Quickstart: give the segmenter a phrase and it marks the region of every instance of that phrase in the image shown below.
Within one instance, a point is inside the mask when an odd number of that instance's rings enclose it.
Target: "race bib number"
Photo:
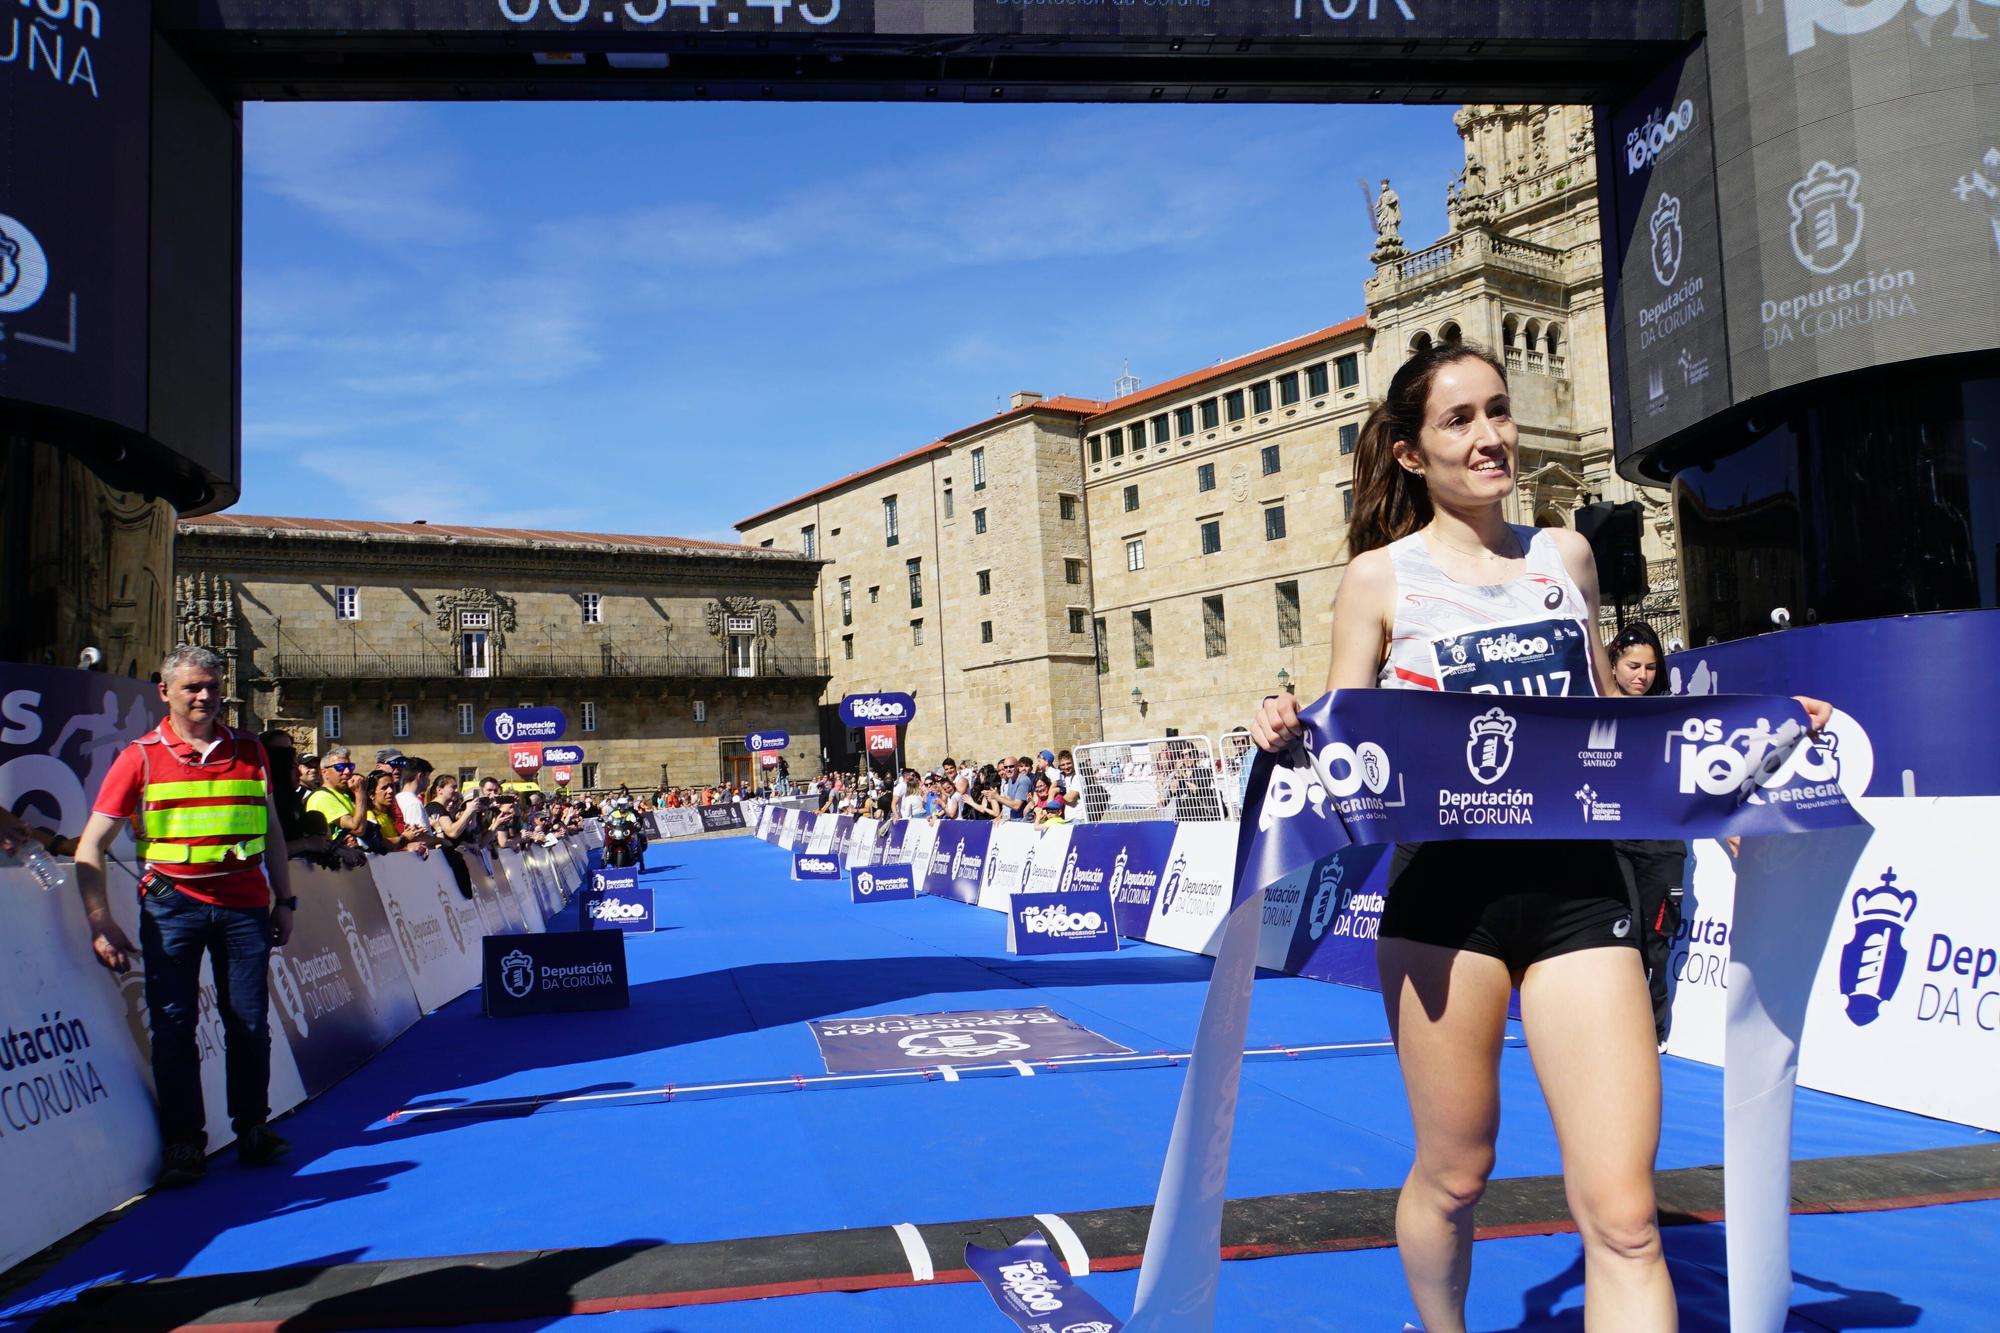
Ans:
[[[1590,642],[1583,624],[1574,618],[1554,618],[1483,628],[1458,635],[1433,639],[1431,646],[1440,685],[1445,691],[1511,695],[1595,696]]]

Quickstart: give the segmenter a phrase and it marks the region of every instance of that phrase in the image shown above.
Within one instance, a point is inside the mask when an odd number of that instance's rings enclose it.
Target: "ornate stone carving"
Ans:
[[[231,725],[240,724],[242,697],[239,686],[239,610],[234,586],[226,576],[203,572],[179,575],[174,579],[176,642],[210,648],[224,658],[224,721]]]
[[[513,599],[484,588],[462,588],[456,592],[444,594],[436,600],[436,625],[441,630],[455,630],[458,626],[460,613],[464,611],[489,611],[492,616],[492,629],[505,633],[517,629],[516,603]]]
[[[706,630],[716,640],[723,640],[727,638],[726,626],[730,617],[753,617],[756,627],[756,638],[761,641],[775,640],[777,630],[777,615],[775,606],[750,597],[730,596],[708,603],[704,613]]]

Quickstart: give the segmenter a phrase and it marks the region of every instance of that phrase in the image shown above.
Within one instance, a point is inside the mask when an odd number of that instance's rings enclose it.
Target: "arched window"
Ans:
[[[1542,349],[1542,340],[1543,326],[1539,319],[1529,319],[1524,326],[1525,367],[1530,373],[1545,374],[1547,369]]]
[[[1566,373],[1566,345],[1560,323],[1552,322],[1547,327],[1545,338],[1547,350],[1549,370],[1551,374],[1561,375]]]
[[[1418,331],[1412,338],[1409,345],[1409,349],[1412,355],[1428,351],[1432,343],[1430,335],[1424,331]]]
[[[1533,526],[1539,528],[1563,528],[1567,525],[1562,515],[1557,511],[1550,509],[1545,509],[1537,513]]]
[[[1510,350],[1516,347],[1520,332],[1520,321],[1518,317],[1510,314],[1503,319],[1502,328],[1502,343],[1503,347]]]
[[[1440,342],[1446,344],[1455,344],[1462,341],[1462,333],[1459,325],[1455,322],[1448,322],[1440,329],[1438,337]]]

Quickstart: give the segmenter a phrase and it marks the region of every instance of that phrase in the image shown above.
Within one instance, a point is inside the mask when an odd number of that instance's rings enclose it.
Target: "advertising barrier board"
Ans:
[[[969,904],[977,904],[993,822],[989,821],[944,820],[935,825],[922,892]]]
[[[101,673],[7,662],[0,664],[0,803],[28,823],[74,837],[81,833],[90,812],[90,800],[126,742],[145,734],[165,713],[156,688],[149,683]],[[128,834],[121,834],[121,846],[129,846]]]
[[[494,1017],[625,1008],[630,1002],[622,930],[557,932],[525,937],[489,937],[483,942],[483,1012]]]
[[[1118,951],[1120,945],[1110,893],[1105,886],[1090,887],[1075,884],[1049,892],[1015,892],[1009,902],[1009,951],[1024,956]]]
[[[714,832],[745,828],[746,824],[744,812],[738,804],[733,803],[700,807],[697,813],[701,831]]]
[[[677,807],[650,812],[650,816],[656,836],[663,838],[671,838],[691,836],[704,830],[708,808]]]
[[[317,1096],[374,1055],[418,1021],[423,1014],[389,919],[369,868],[334,871],[294,861],[290,868],[291,884],[299,900],[291,940],[269,957],[270,986],[307,1094]]]
[[[1131,1054],[1131,1049],[1111,1041],[1042,1005],[1012,1009],[816,1020],[809,1022],[829,1074],[1043,1059],[1067,1056]]]
[[[526,933],[544,928],[537,913],[532,926],[521,901],[503,879],[496,879],[481,851],[474,846],[458,849],[476,898],[482,905],[482,915],[489,918],[497,914],[503,924],[499,930],[488,932],[513,934]]]
[[[405,853],[374,857],[367,866],[385,909],[408,976],[423,1011],[432,1012],[479,984],[479,940],[486,934],[476,903],[463,897],[440,853],[433,852],[428,858]]]
[[[586,929],[614,929],[627,933],[652,933],[656,928],[655,892],[652,888],[620,883],[616,887],[608,885],[603,890],[591,890],[579,910]]]
[[[803,842],[803,850],[813,853],[831,855],[836,853],[836,842],[839,831],[839,817],[831,815],[804,816],[812,821],[810,830]]]
[[[1023,821],[994,823],[988,841],[976,905],[989,910],[1009,912],[1009,897],[1023,888],[1031,876],[1038,855],[1039,835],[1036,827]]]
[[[858,904],[913,900],[916,895],[914,876],[907,867],[850,868],[850,902]]]
[[[1213,956],[1219,946],[1220,933],[1230,909],[1234,880],[1235,824],[1219,822],[1184,823],[1177,827],[1155,890],[1151,895],[1151,918],[1142,933],[1146,940],[1191,952]],[[1128,861],[1125,886],[1133,882],[1136,865]],[[1119,892],[1132,892],[1121,885]]]
[[[835,857],[827,853],[800,852],[794,855],[792,877],[796,881],[832,881],[841,878],[841,865]]]

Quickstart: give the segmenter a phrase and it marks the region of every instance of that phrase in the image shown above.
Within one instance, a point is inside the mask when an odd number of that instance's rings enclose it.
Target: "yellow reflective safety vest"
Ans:
[[[258,862],[268,839],[267,775],[260,759],[262,752],[249,735],[226,728],[206,760],[186,760],[168,740],[164,724],[137,741],[144,763],[144,777],[137,814],[137,853],[142,860],[164,866],[218,866],[228,861],[228,870]]]

